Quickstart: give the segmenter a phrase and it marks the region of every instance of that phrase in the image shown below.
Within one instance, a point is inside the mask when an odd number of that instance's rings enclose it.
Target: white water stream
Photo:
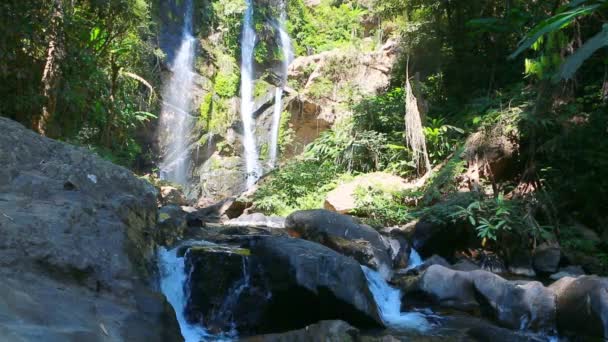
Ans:
[[[243,138],[245,165],[246,165],[247,189],[251,188],[262,175],[262,170],[259,161],[255,135],[255,121],[253,117],[254,99],[253,101],[254,57],[254,50],[257,37],[252,23],[253,15],[253,7],[252,0],[246,0],[247,5],[247,9],[244,16],[241,44],[241,104],[240,108],[243,125]]]
[[[282,77],[280,86],[275,89],[275,98],[271,134],[271,139],[269,153],[269,163],[272,168],[276,166],[278,154],[278,143],[280,123],[283,107],[282,98],[287,81],[289,64],[293,61],[294,56],[290,37],[286,30],[286,4],[284,0],[281,6],[281,14],[279,23],[276,28],[279,32],[279,36],[281,45],[282,59],[282,64],[281,75]]]
[[[171,66],[171,76],[163,91],[163,102],[161,110],[160,127],[161,137],[164,141],[162,145],[166,146],[166,150],[163,154],[162,162],[160,166],[160,178],[183,185],[187,185],[190,159],[188,153],[188,137],[192,126],[193,120],[189,113],[191,104],[194,75],[194,58],[196,41],[192,34],[192,0],[187,0],[185,7],[184,22],[182,34],[182,41]]]
[[[389,286],[380,273],[372,270],[362,265],[363,271],[367,279],[370,290],[377,304],[382,319],[387,326],[396,329],[413,329],[424,332],[430,330],[432,326],[426,319],[423,314],[415,312],[401,312],[401,292],[398,290]]]
[[[190,324],[186,320],[184,312],[186,307],[187,297],[185,287],[188,278],[185,271],[184,257],[177,257],[178,248],[171,250],[167,250],[161,247],[158,251],[158,262],[160,273],[160,283],[162,292],[175,310],[180,329],[185,342],[199,342],[204,340],[210,336],[202,327]]]

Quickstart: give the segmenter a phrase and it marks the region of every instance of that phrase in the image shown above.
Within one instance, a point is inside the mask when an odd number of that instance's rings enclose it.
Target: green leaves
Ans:
[[[575,8],[571,10],[565,11],[543,21],[528,33],[520,43],[516,51],[509,56],[510,59],[514,59],[537,42],[541,38],[545,35],[562,29],[568,26],[577,18],[591,14],[605,3],[605,1],[600,1],[600,3]]]
[[[598,50],[608,46],[608,24],[604,24],[602,31],[591,38],[573,54],[567,58],[565,62],[563,63],[557,76],[558,79],[571,79],[577,71],[588,58]]]

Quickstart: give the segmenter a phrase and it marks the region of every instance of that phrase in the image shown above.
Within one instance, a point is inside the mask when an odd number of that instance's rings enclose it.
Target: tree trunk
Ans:
[[[42,94],[44,98],[44,102],[40,116],[34,119],[33,125],[35,130],[42,135],[47,135],[48,125],[55,113],[57,100],[58,89],[61,77],[60,63],[64,55],[63,32],[63,21],[64,15],[63,11],[62,0],[53,0],[53,6],[50,31],[48,36],[49,40],[47,50],[47,55],[41,82],[42,88]]]

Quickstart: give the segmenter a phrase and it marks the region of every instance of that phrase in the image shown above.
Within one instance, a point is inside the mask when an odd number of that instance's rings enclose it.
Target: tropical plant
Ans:
[[[576,20],[586,16],[589,16],[602,10],[608,8],[608,0],[573,0],[568,4],[561,7],[555,15],[542,21],[531,30],[521,41],[516,51],[511,54],[510,58],[515,58],[526,50],[542,42],[543,37],[563,30],[571,26]],[[565,79],[569,79],[573,77],[576,72],[589,57],[601,48],[608,46],[608,24],[604,24],[599,32],[589,39],[565,60],[561,65],[559,72],[555,75],[554,80]]]

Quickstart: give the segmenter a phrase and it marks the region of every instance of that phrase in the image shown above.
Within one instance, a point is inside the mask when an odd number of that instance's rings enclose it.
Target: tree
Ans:
[[[41,83],[42,87],[42,95],[45,101],[40,116],[34,119],[34,129],[39,133],[43,135],[47,134],[48,123],[54,115],[56,110],[58,89],[61,78],[61,74],[60,63],[65,53],[64,48],[63,26],[64,14],[62,0],[53,0],[52,18],[48,36],[49,38],[46,56],[46,62],[44,66]]]

